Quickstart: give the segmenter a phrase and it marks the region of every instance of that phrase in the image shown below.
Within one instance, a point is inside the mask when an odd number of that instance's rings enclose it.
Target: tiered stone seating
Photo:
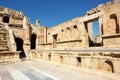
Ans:
[[[3,63],[14,62],[19,60],[19,53],[21,52],[15,51],[11,51],[10,48],[10,44],[9,46],[10,40],[9,30],[8,32],[7,29],[6,30],[5,25],[0,24],[0,64],[2,62]]]
[[[4,25],[0,25],[0,51],[9,51],[8,44],[8,40],[7,42],[8,38],[8,34],[9,36],[8,32],[4,27]]]

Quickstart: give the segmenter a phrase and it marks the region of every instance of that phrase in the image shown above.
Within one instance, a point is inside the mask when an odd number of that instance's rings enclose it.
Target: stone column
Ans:
[[[23,34],[25,34],[24,39],[24,45],[23,46],[25,51],[26,57],[30,56],[28,55],[28,51],[30,50],[30,39],[31,35],[30,32],[31,34],[30,29],[30,21],[28,17],[27,19],[26,15],[23,20],[23,28],[25,29],[25,33]]]
[[[120,34],[120,18],[118,21],[119,31]]]
[[[44,30],[44,42],[46,45],[47,41],[47,27],[45,27]]]
[[[89,39],[88,39],[88,34],[87,31],[85,30],[85,25],[84,22],[80,22],[79,26],[81,26],[81,28],[80,29],[82,29],[82,32],[81,32],[82,36],[80,36],[82,40],[82,46],[81,47],[88,47],[89,46]],[[81,31],[81,30],[80,30]]]
[[[91,22],[87,23],[88,34],[92,42],[93,40],[94,42],[94,37],[93,33],[94,35],[93,30],[93,24],[94,23]]]
[[[99,20],[99,24],[100,34],[100,36],[104,35],[103,34],[101,34],[105,32],[102,32],[103,24],[102,17],[99,17],[98,22]],[[102,28],[101,29],[101,27],[102,27]]]
[[[41,25],[40,27],[40,21],[38,20],[36,20],[36,24],[35,24],[37,28],[36,31],[36,49],[39,49],[39,45],[40,37],[40,29]]]
[[[31,34],[30,29],[30,23],[29,18],[25,17],[24,16],[23,23],[23,28],[26,29],[25,34],[24,32],[25,36],[25,40],[24,43],[26,44],[30,44],[30,39],[31,35],[30,32]]]

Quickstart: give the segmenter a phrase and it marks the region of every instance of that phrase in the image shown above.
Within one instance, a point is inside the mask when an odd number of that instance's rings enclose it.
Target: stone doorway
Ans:
[[[17,51],[21,51],[19,58],[20,56],[20,59],[26,58],[26,57],[23,46],[24,42],[21,38],[15,38],[16,45],[16,49]]]
[[[53,36],[53,48],[56,48],[57,44],[56,46],[57,40],[57,36],[59,35],[56,34],[54,35]]]
[[[60,63],[63,64],[64,62],[63,56],[60,56]]]
[[[77,66],[80,66],[81,64],[81,57],[77,57],[76,60],[77,58]]]
[[[85,22],[85,27],[88,34],[89,46],[90,47],[97,47],[102,46],[102,38],[100,36],[100,31],[101,33],[103,32],[99,30],[102,30],[100,29],[101,27],[99,23],[99,19],[94,19],[92,20],[91,20],[87,22]],[[102,27],[103,29],[103,26]]]
[[[31,37],[31,49],[36,49],[36,34],[32,34]]]

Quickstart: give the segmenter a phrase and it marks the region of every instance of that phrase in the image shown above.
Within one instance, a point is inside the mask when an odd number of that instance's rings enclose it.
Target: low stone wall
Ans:
[[[20,60],[19,57],[19,55],[20,51],[12,52],[6,51],[4,52],[0,52],[0,62],[2,63],[11,62],[15,62]]]
[[[89,73],[93,73],[98,74],[102,76],[110,78],[114,80],[119,80],[120,78],[120,70],[119,72],[120,66],[120,52],[116,52],[112,53],[108,52],[88,52],[72,51],[43,51],[37,50],[39,51],[35,50],[37,51],[31,51],[31,60],[35,60],[39,61],[41,60],[49,62],[49,63],[64,67],[70,68],[82,71]]]

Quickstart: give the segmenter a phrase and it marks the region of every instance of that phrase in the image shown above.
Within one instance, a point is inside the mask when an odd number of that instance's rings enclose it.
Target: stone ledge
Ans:
[[[119,34],[116,34],[104,35],[100,37],[104,38],[115,37],[120,37],[120,32]]]

